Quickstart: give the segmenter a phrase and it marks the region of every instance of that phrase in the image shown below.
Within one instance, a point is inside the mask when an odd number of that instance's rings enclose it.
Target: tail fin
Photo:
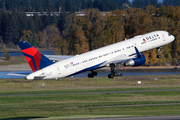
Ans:
[[[26,41],[23,41],[18,43],[20,48],[21,48],[22,51],[25,57],[31,68],[33,72],[46,67],[54,63],[46,57],[35,48]]]

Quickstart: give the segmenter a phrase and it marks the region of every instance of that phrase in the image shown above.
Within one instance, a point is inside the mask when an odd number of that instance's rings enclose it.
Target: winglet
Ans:
[[[137,56],[137,57],[141,57],[141,55],[137,48],[135,47],[136,52]]]
[[[31,68],[33,72],[46,67],[54,63],[46,57],[40,52],[26,41],[22,41],[18,43],[18,44],[22,51],[25,57]]]

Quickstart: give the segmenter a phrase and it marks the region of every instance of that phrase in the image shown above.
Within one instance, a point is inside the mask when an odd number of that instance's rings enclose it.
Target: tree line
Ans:
[[[19,41],[26,40],[36,47],[49,49],[52,48],[56,54],[68,55],[72,55],[79,54],[95,49],[111,44],[124,40],[125,38],[128,39],[134,36],[147,33],[152,31],[159,30],[163,30],[167,31],[175,36],[176,40],[174,42],[163,47],[161,54],[162,58],[157,60],[156,55],[156,49],[151,50],[143,53],[147,59],[146,65],[178,65],[180,60],[180,34],[180,7],[164,6],[157,8],[155,6],[149,5],[144,10],[140,8],[134,8],[122,10],[117,9],[112,11],[105,15],[101,15],[101,11],[97,9],[86,9],[82,11],[86,14],[84,17],[80,17],[73,13],[61,13],[60,16],[51,15],[45,16],[39,16],[36,14],[32,17],[27,17],[25,13],[15,12],[0,11],[0,48],[4,43],[8,47],[15,47]]]
[[[65,28],[62,32],[62,34],[57,34],[61,32],[56,29],[53,30],[57,32],[52,32],[51,36],[56,36],[55,39],[51,39],[54,46],[58,54],[78,54],[86,52],[95,49],[111,44],[127,39],[134,37],[134,36],[143,34],[157,30],[163,30],[167,31],[172,34],[177,38],[174,42],[163,47],[161,51],[161,59],[156,58],[157,52],[158,51],[155,49],[142,53],[146,56],[147,60],[145,65],[178,65],[180,61],[180,29],[180,8],[178,5],[177,7],[169,6],[165,7],[165,6],[159,8],[155,8],[155,6],[150,5],[144,10],[140,8],[135,8],[123,10],[117,10],[111,11],[105,16],[101,15],[100,11],[96,9],[92,9],[84,10],[87,16],[83,17],[79,17],[74,14],[71,14],[65,17]],[[51,25],[55,28],[57,26]]]
[[[61,11],[66,12],[75,12],[80,11],[84,9],[91,9],[93,8],[98,9],[101,11],[108,11],[112,10],[121,9],[132,8],[132,7],[136,8],[140,8],[144,10],[145,10],[146,6],[151,5],[158,7],[166,6],[170,5],[175,7],[180,5],[180,1],[178,0],[163,0],[163,2],[161,3],[157,1],[159,0],[133,0],[132,4],[129,0],[1,0],[0,3],[0,9],[5,11],[9,11],[14,12],[12,11],[21,12],[57,12],[61,10]]]

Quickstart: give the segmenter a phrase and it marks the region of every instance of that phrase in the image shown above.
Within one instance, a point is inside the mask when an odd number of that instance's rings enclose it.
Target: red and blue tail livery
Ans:
[[[24,55],[32,70],[34,72],[38,70],[42,69],[54,63],[46,57],[40,52],[35,48],[32,46],[26,41],[22,41],[18,43]]]
[[[166,31],[155,31],[153,32],[152,32],[141,35],[136,36],[127,40],[126,40],[94,50],[81,54],[75,56],[71,56],[53,55],[49,56],[49,58],[57,62],[54,63],[47,58],[38,51],[27,42],[25,41],[20,42],[19,45],[33,71],[36,71],[26,76],[27,81],[28,80],[34,80],[51,79],[55,79],[73,76],[79,74],[83,72],[90,71],[90,72],[87,76],[90,78],[96,77],[98,73],[94,70],[101,68],[109,66],[110,68],[110,74],[108,74],[108,78],[112,78],[117,77],[122,75],[123,74],[118,74],[115,70],[116,65],[120,64],[126,66],[139,66],[143,65],[146,61],[145,55],[141,54],[141,52],[157,48],[157,58],[160,58],[160,48],[164,45],[168,44],[174,41],[175,37]],[[63,58],[63,60],[60,59]]]

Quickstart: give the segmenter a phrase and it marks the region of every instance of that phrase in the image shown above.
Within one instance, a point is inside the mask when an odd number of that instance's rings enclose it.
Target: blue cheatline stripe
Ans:
[[[27,41],[22,41],[18,43],[18,44],[21,49],[22,50],[33,47],[34,46],[30,45]]]
[[[35,69],[36,72],[37,70],[37,68],[35,62],[34,57],[25,53],[24,54],[23,52],[24,56],[31,58],[33,62],[33,65]]]
[[[94,70],[100,68],[98,67],[107,61],[105,61],[101,63],[96,65],[82,70],[78,72],[72,74],[66,77],[69,77],[83,72]]]

